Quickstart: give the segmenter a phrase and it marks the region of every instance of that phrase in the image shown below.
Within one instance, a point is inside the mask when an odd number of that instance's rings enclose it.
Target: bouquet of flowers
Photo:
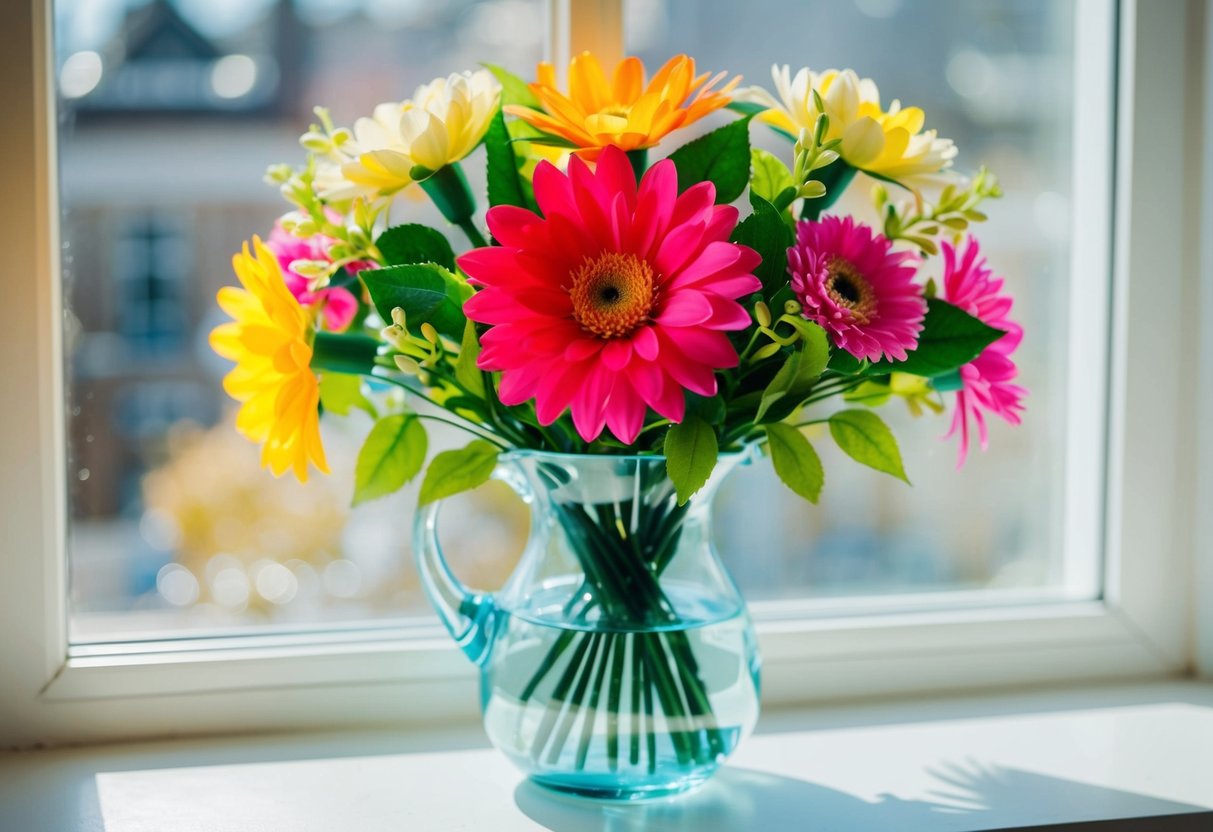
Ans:
[[[301,140],[307,162],[270,168],[268,176],[292,205],[264,241],[255,237],[233,260],[242,288],[223,288],[218,302],[233,319],[210,336],[215,351],[235,362],[224,389],[241,404],[236,427],[263,448],[263,463],[276,474],[328,470],[318,420],[361,408],[376,419],[357,460],[355,502],[383,497],[422,473],[422,505],[485,482],[507,450],[530,449],[581,455],[664,458],[671,497],[606,513],[564,512],[559,524],[580,551],[588,600],[581,613],[648,622],[674,616],[657,581],[676,544],[679,513],[708,479],[722,454],[760,445],[789,489],[815,503],[823,486],[822,464],[803,428],[820,424],[853,460],[904,480],[902,456],[878,409],[900,399],[916,414],[953,407],[951,427],[963,463],[974,426],[984,448],[989,414],[1018,424],[1023,397],[1012,358],[1022,331],[1009,317],[1012,303],[969,230],[984,219],[982,201],[1001,195],[995,177],[983,169],[967,179],[951,171],[956,147],[925,127],[921,109],[882,102],[874,82],[851,71],[775,68],[773,90],[739,87],[740,78],[699,74],[691,57],[676,56],[649,79],[639,59],[625,58],[610,74],[588,52],[571,60],[565,92],[550,64],[541,64],[531,84],[496,66],[433,80],[404,101],[381,104],[349,129],[336,126],[325,109]],[[688,644],[672,637],[634,645],[629,652],[666,715],[692,722],[674,749],[682,757],[720,754],[722,741]],[[585,697],[624,648],[572,636],[555,642],[521,699],[547,679],[565,699]],[[471,246],[458,255],[443,229],[390,222],[394,199],[419,188]],[[467,446],[428,457],[427,422],[453,423],[471,435]],[[736,117],[665,154],[662,144],[714,112]],[[484,145],[488,195],[472,193],[460,163]],[[868,221],[835,211],[844,192],[862,188],[872,195]],[[788,141],[779,155],[751,146],[750,136],[767,129]],[[640,528],[669,530],[638,551],[631,546]],[[567,661],[562,677],[557,658],[579,650],[599,659]],[[557,745],[550,725],[534,753]],[[483,227],[477,196],[488,196]]]

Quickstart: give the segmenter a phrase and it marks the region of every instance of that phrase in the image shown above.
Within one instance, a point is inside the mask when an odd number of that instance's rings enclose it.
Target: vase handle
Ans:
[[[418,571],[424,591],[448,631],[468,658],[480,667],[488,661],[493,641],[496,608],[490,594],[471,591],[452,573],[438,541],[437,522],[441,501],[435,501],[419,508],[414,524],[414,549]]]

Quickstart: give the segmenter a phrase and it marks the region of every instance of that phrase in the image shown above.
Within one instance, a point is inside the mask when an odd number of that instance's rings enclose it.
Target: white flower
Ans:
[[[776,95],[758,87],[751,87],[737,97],[767,107],[757,118],[796,136],[803,129],[812,132],[822,111],[829,117],[829,128],[825,140],[841,139],[840,154],[851,167],[905,184],[917,183],[950,167],[957,151],[951,139],[939,138],[934,130],[922,131],[925,118],[923,111],[916,107],[903,108],[895,99],[887,111],[882,109],[877,85],[870,79],[861,78],[852,70],[827,70],[819,74],[802,67],[793,78],[787,65],[771,68]],[[814,99],[814,90],[820,98],[824,109],[819,110]]]
[[[370,118],[360,118],[354,123],[352,147],[344,149],[353,157],[341,166],[342,177],[355,185],[372,189],[380,195],[392,194],[412,184],[417,167],[432,172],[466,157],[482,139],[499,105],[500,87],[489,71],[479,70],[437,79],[418,88],[410,100],[377,105]]]

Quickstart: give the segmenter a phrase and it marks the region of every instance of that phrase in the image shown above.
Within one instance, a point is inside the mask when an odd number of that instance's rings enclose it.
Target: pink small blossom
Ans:
[[[958,468],[964,463],[969,448],[970,422],[976,425],[982,451],[988,447],[988,433],[984,412],[993,413],[1013,425],[1020,424],[1026,390],[1013,382],[1019,372],[1011,356],[1022,340],[1023,329],[1008,317],[1013,303],[1010,295],[1002,292],[1004,281],[993,276],[975,238],[969,235],[963,253],[957,258],[958,252],[948,243],[943,244],[944,269],[942,295],[944,299],[993,327],[1006,333],[991,344],[974,360],[959,369],[962,386],[956,393],[957,405],[947,437],[959,434]]]
[[[289,290],[302,306],[320,305],[325,330],[341,331],[348,327],[358,311],[359,305],[358,299],[349,289],[342,287],[329,287],[313,291],[308,288],[308,279],[290,268],[295,261],[310,260],[329,263],[333,261],[328,252],[337,241],[330,237],[319,234],[304,238],[295,236],[286,230],[278,219],[265,244],[277,258]],[[376,264],[366,261],[357,261],[345,265],[346,271],[352,275]]]
[[[911,253],[892,250],[890,241],[864,224],[855,224],[851,218],[826,217],[818,221],[802,221],[797,226],[797,243],[787,251],[791,286],[806,318],[824,327],[836,346],[858,358],[876,361],[885,358],[901,361],[916,347],[926,309],[921,290],[914,282],[918,259]]]

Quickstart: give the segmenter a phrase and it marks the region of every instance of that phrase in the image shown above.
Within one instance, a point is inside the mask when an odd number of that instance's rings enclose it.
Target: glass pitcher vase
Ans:
[[[516,450],[501,456],[494,476],[510,485],[532,507],[531,533],[516,569],[501,591],[491,595],[470,591],[459,583],[446,564],[437,539],[439,502],[424,507],[417,516],[414,545],[424,589],[462,651],[481,669],[484,722],[491,742],[539,785],[588,797],[632,799],[677,793],[705,781],[753,728],[759,711],[759,657],[753,628],[739,591],[717,556],[711,537],[711,502],[722,480],[749,455],[723,454],[709,482],[684,505],[679,505],[662,456],[587,456]]]

